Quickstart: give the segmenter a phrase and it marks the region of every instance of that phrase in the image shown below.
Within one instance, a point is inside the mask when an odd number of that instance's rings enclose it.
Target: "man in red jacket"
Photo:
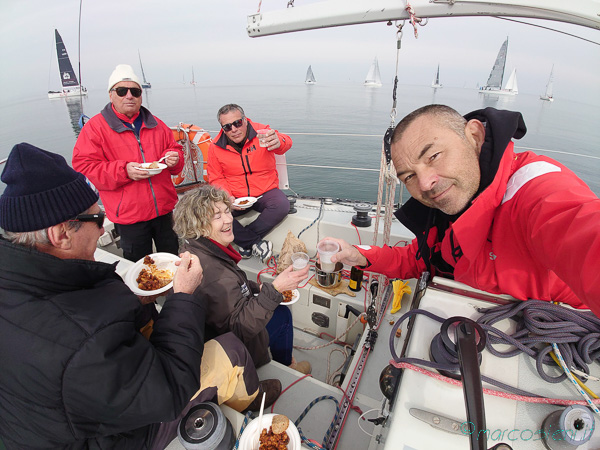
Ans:
[[[428,105],[406,116],[395,129],[391,141],[392,158],[398,176],[413,197],[396,212],[396,217],[416,235],[411,245],[399,248],[359,246],[355,247],[339,240],[342,250],[331,259],[400,278],[415,278],[424,271],[454,279],[486,292],[507,294],[521,300],[534,299],[561,302],[580,308],[588,307],[600,317],[600,200],[581,179],[557,161],[531,152],[515,153],[512,138],[521,138],[527,130],[520,113],[489,108],[472,112],[464,117],[451,108],[441,105]]]
[[[235,219],[233,223],[234,241],[238,246],[240,255],[244,258],[250,258],[253,254],[266,262],[272,254],[272,243],[262,238],[285,217],[289,210],[289,202],[286,195],[278,188],[279,182],[274,154],[283,154],[291,148],[293,142],[289,136],[270,129],[268,125],[253,122],[246,117],[242,108],[235,104],[229,104],[220,108],[217,115],[222,130],[209,148],[207,171],[210,183],[228,191],[232,204],[239,197],[261,197],[249,209],[233,205],[233,216],[237,217],[246,213],[252,209],[261,213],[251,224],[243,226]],[[256,130],[265,130],[264,138],[260,140]]]
[[[153,252],[153,240],[157,251],[178,254],[178,239],[172,228],[172,212],[177,201],[177,195],[170,177],[182,171],[184,160],[180,145],[175,142],[172,132],[164,123],[142,106],[141,83],[130,65],[118,65],[109,78],[108,89],[110,101],[102,111],[87,122],[81,131],[74,149],[72,163],[74,169],[84,174],[98,190],[108,218],[113,222],[120,236],[124,257],[134,262]],[[158,161],[164,155],[167,168],[156,174],[140,168],[140,164]]]

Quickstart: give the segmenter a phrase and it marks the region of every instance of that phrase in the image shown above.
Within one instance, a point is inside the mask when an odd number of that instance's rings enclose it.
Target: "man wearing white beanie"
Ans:
[[[74,169],[84,174],[99,191],[101,200],[108,217],[114,224],[121,237],[121,246],[125,258],[136,261],[153,252],[153,241],[157,251],[178,254],[178,241],[172,227],[172,212],[177,201],[177,195],[170,177],[182,171],[184,163],[180,145],[176,143],[170,129],[159,119],[142,106],[142,84],[130,65],[119,64],[109,77],[108,90],[110,101],[102,111],[91,119],[82,129],[74,149],[72,163]],[[158,161],[164,155],[167,168],[156,174],[141,168],[141,164]]]

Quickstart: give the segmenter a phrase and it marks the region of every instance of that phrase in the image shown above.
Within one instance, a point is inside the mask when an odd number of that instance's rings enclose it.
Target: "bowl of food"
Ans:
[[[135,295],[142,296],[151,296],[163,293],[169,290],[173,285],[173,280],[177,267],[174,262],[181,260],[178,256],[173,254],[160,252],[148,255],[138,261],[130,268],[125,276],[125,282]]]
[[[300,296],[298,289],[284,291],[282,291],[283,301],[279,304],[282,305],[289,306],[295,303],[299,300]]]
[[[255,197],[241,197],[236,199],[233,203],[234,206],[244,209],[250,208],[258,199]]]
[[[165,164],[154,161],[154,162],[140,164],[139,169],[146,171],[150,174],[153,175],[159,174],[163,170],[167,168],[167,165]]]
[[[301,450],[301,439],[298,431],[295,425],[286,416],[274,414],[264,414],[262,418],[261,430],[258,430],[258,419],[255,419],[247,425],[240,439],[239,450],[260,450],[268,448],[287,448],[287,450]]]

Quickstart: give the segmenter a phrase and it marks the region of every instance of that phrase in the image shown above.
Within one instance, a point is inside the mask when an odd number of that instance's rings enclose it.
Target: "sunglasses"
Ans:
[[[126,87],[118,87],[116,88],[112,88],[111,91],[116,91],[117,95],[120,97],[125,97],[127,94],[128,89],[131,92],[132,96],[137,98],[141,96],[142,92],[142,89],[133,87],[132,88]]]
[[[232,129],[232,127],[239,128],[242,126],[243,122],[243,118],[242,118],[230,123],[222,125],[222,129],[227,132],[231,131]]]
[[[104,224],[105,214],[104,212],[100,212],[95,214],[81,214],[77,215],[74,219],[69,219],[70,222],[74,221],[83,222],[95,222],[98,228],[102,228],[103,224]]]

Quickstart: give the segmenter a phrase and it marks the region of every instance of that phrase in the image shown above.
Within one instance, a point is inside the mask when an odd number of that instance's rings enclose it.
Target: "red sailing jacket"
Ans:
[[[240,154],[227,142],[227,138],[222,130],[209,148],[207,171],[210,183],[223,189],[236,198],[248,196],[256,197],[270,190],[278,187],[279,182],[274,154],[283,154],[291,148],[292,142],[290,137],[275,130],[281,143],[278,149],[271,151],[259,146],[256,130],[261,129],[269,129],[269,126],[253,122],[248,118],[248,137]]]
[[[444,268],[449,268],[449,274],[456,280],[487,292],[508,294],[520,300],[533,299],[562,302],[581,308],[588,307],[600,317],[600,199],[570,170],[552,159],[529,152],[515,154],[510,141],[501,159],[492,183],[476,197],[469,208],[439,236],[438,227],[429,228],[427,235],[427,245],[439,258],[432,258],[433,273],[444,276]],[[417,259],[419,243],[417,238],[407,247],[363,247],[358,250],[371,262],[368,270],[399,278],[417,278],[427,267],[423,259]]]
[[[143,122],[139,135],[139,142],[132,130],[126,127],[116,115],[110,103],[100,113],[91,118],[82,129],[74,149],[72,163],[74,169],[84,174],[98,190],[108,218],[115,223],[126,225],[149,220],[173,211],[178,198],[170,176],[182,171],[184,158],[180,145],[175,142],[172,131],[159,119],[155,117],[143,106],[140,110]],[[145,180],[133,181],[127,175],[126,166],[128,162],[153,162],[165,155],[167,151],[177,151],[180,157],[179,164]]]

